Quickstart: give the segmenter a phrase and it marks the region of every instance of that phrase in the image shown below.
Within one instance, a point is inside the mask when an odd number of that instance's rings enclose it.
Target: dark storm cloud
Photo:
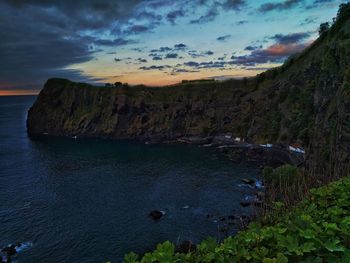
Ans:
[[[221,10],[230,10],[239,11],[246,5],[246,1],[244,0],[232,0],[218,1],[198,0],[197,3],[199,6],[202,5],[207,5],[208,8],[206,13],[203,15],[197,18],[190,21],[191,24],[200,24],[210,22],[215,20],[215,19],[219,14]]]
[[[97,39],[92,41],[92,43],[96,44],[96,45],[116,47],[119,46],[123,46],[125,45],[137,43],[137,41],[133,40],[126,39],[122,38],[118,38],[113,40],[101,39]]]
[[[186,45],[182,43],[178,44],[175,44],[174,47],[175,50],[183,50],[187,48],[187,45]]]
[[[148,4],[150,6],[148,7],[157,8],[155,9],[167,6],[170,6],[172,3],[172,1],[162,0],[158,0],[160,1],[154,1]]]
[[[152,57],[159,56],[157,53],[150,53],[148,56]]]
[[[217,61],[201,62],[188,61],[183,64],[183,66],[185,66],[197,69],[214,68],[224,68],[227,64],[228,66],[228,62],[221,61]]]
[[[264,49],[257,49],[252,51],[249,55],[237,56],[231,56],[232,61],[230,63],[232,64],[248,66],[254,66],[258,64],[268,63],[269,62],[276,63],[280,63],[284,61],[288,57],[292,55],[300,52],[304,50],[310,43],[291,43],[289,44],[275,44],[268,47]]]
[[[138,68],[141,70],[147,71],[152,70],[159,70],[161,71],[171,67],[167,65],[161,65],[159,66],[154,65],[150,66],[145,66]]]
[[[51,16],[52,22],[59,23],[60,18],[65,20],[60,22],[62,26],[68,26],[73,27],[76,29],[96,29],[103,28],[110,25],[111,22],[116,20],[116,18],[121,19],[127,18],[131,13],[134,7],[138,4],[142,2],[142,0],[117,1],[103,0],[73,0],[75,1],[67,0],[56,1],[40,0],[5,0],[3,1],[14,8],[14,9],[26,12],[32,12],[32,9],[48,10],[49,9],[53,10],[59,17]]]
[[[214,54],[214,52],[212,51],[207,51],[205,52],[204,53],[204,54],[210,56]]]
[[[214,9],[209,9],[207,13],[204,15],[196,19],[190,21],[191,24],[197,24],[206,23],[212,21],[217,17],[219,13],[217,9],[218,8],[212,8]]]
[[[147,32],[151,31],[153,27],[151,27],[144,25],[134,25],[130,26],[123,32],[128,35],[131,34],[131,35],[141,33]]]
[[[314,0],[313,3],[307,6],[306,5],[306,9],[318,8],[323,6],[327,4],[335,3],[339,3],[339,1],[333,0]]]
[[[101,0],[78,0],[72,1],[64,0],[55,2],[44,0],[5,0],[0,3],[0,55],[1,59],[0,68],[0,79],[4,82],[11,83],[15,85],[23,83],[34,86],[41,86],[46,79],[53,76],[69,78],[80,81],[96,81],[99,80],[82,75],[81,71],[64,69],[69,65],[86,62],[93,59],[94,52],[99,51],[95,46],[118,46],[131,44],[135,41],[122,37],[113,37],[109,39],[99,39],[81,34],[79,32],[111,28],[117,17],[121,21],[129,17],[133,8],[142,1],[131,0],[126,2]]]
[[[332,0],[313,0],[315,1],[311,4],[315,7],[325,4],[337,2],[338,1]]]
[[[173,72],[176,73],[188,73],[201,72],[199,70],[195,70],[183,69],[174,69]]]
[[[179,9],[180,10],[175,10],[168,13],[166,17],[169,22],[174,25],[176,24],[176,20],[180,17],[181,17],[185,16],[185,12],[183,10]]]
[[[139,47],[135,48],[131,48],[131,50],[141,53],[143,53],[145,50],[145,48],[142,48]]]
[[[226,8],[238,11],[242,9],[246,4],[246,1],[244,0],[226,0],[223,4],[223,8]]]
[[[233,55],[231,58],[230,64],[240,65],[247,66],[254,66],[258,64],[268,63],[269,62],[276,63],[280,63],[290,56],[300,52],[310,45],[311,42],[303,42],[311,36],[311,32],[297,32],[299,33],[283,34],[277,34],[271,37],[268,37],[268,39],[272,39],[276,42],[266,48],[263,48],[262,45],[258,46],[248,46],[244,49],[247,51],[251,51],[249,55],[237,56]]]
[[[299,33],[294,33],[283,35],[285,34],[277,34],[271,37],[271,39],[272,39],[279,43],[283,44],[287,44],[299,42],[311,36],[310,32],[297,32]]]
[[[238,25],[243,25],[249,22],[245,20],[242,20],[235,23]]]
[[[303,26],[316,23],[317,22],[317,18],[313,17],[310,17],[306,18],[302,21],[300,22],[300,26]]]
[[[185,66],[194,67],[198,67],[199,65],[199,63],[198,62],[190,61],[189,62],[185,62],[184,64]]]
[[[144,10],[142,11],[137,14],[137,18],[140,19],[144,19],[150,21],[158,21],[162,20],[162,16],[160,15],[158,15],[154,12],[144,11]]]
[[[210,56],[214,54],[214,52],[209,50],[210,51],[204,51],[200,52],[195,50],[190,50],[189,52],[188,50],[188,55],[189,55],[193,58],[198,58],[203,57]]]
[[[277,2],[269,2],[261,5],[259,9],[260,12],[264,13],[276,10],[287,10],[293,8],[299,4],[300,3],[302,3],[302,0],[284,0],[284,1],[276,3]]]
[[[138,58],[137,61],[141,63],[147,63],[147,60],[142,58]]]
[[[149,52],[155,53],[153,52],[160,52],[160,53],[164,52],[168,52],[172,50],[171,48],[167,47],[161,47],[158,49],[153,49]]]
[[[209,62],[204,62],[200,63],[199,69],[208,68],[224,68],[227,64],[227,62],[219,61],[211,61]]]
[[[91,40],[83,37],[69,38],[57,37],[56,32],[48,29],[37,23],[33,23],[30,18],[26,15],[9,8],[3,4],[0,7],[0,14],[2,22],[0,24],[0,51],[1,55],[0,72],[0,80],[7,82],[35,84],[41,85],[42,82],[56,72],[61,75],[65,72],[61,69],[71,64],[85,62],[92,59],[92,51],[89,47]],[[79,75],[79,72],[66,70],[66,74],[70,77]],[[13,15],[18,15],[17,19],[13,19]]]
[[[155,56],[154,55],[153,60],[157,61],[162,60],[162,57],[160,56]]]
[[[173,59],[178,58],[178,54],[176,53],[170,53],[166,54],[165,58],[168,59]]]
[[[246,46],[244,50],[248,51],[252,51],[256,50],[260,48],[261,50],[262,46],[247,46],[247,48]]]
[[[229,39],[230,37],[231,39],[231,35],[223,35],[225,36],[221,36],[216,39],[218,41],[225,41]]]

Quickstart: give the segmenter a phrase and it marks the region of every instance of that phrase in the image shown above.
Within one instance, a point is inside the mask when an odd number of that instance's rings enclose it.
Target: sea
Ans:
[[[227,217],[249,213],[249,208],[241,207],[240,202],[244,197],[244,189],[240,183],[242,178],[257,178],[259,168],[251,164],[236,164],[221,156],[216,150],[190,145],[175,144],[171,145],[163,144],[146,145],[140,142],[98,139],[58,138],[45,136],[35,139],[28,136],[26,129],[26,119],[28,110],[35,100],[36,96],[2,96],[0,100],[0,249],[10,244],[23,243],[21,249],[13,258],[14,262],[32,263],[85,262],[122,262],[125,254],[132,251],[141,255],[155,248],[158,243],[169,240],[177,244],[187,240],[197,243],[211,236],[220,241],[229,235],[234,235],[239,228],[227,223]],[[165,213],[160,220],[155,221],[148,216],[151,210],[158,210]]]

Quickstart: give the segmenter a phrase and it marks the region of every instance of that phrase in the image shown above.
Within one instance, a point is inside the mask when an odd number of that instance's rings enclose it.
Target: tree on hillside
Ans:
[[[320,36],[327,32],[330,28],[330,23],[328,22],[324,22],[326,23],[321,23],[319,29],[319,34]]]
[[[348,13],[350,12],[350,2],[346,3],[344,3],[340,4],[339,9],[337,15],[337,19],[339,19],[344,16]]]
[[[115,84],[115,87],[121,87],[123,85],[122,82],[115,82],[114,86]]]

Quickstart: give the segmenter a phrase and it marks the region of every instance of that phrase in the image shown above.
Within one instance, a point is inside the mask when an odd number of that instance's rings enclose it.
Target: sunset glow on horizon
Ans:
[[[0,25],[2,60],[0,67],[0,95],[22,94],[29,95],[36,94],[48,78],[57,77],[100,85],[107,83],[122,82],[132,85],[143,84],[151,86],[171,85],[186,80],[209,78],[222,79],[252,76],[273,67],[281,65],[289,56],[300,52],[312,43],[318,36],[319,23],[330,21],[343,1],[337,0],[264,0],[260,1],[244,0],[182,0],[174,1],[162,0],[100,1],[92,0],[62,1],[51,3],[43,0],[15,1],[5,0],[0,2],[0,14],[3,21]]]
[[[12,90],[0,90],[0,96],[16,96],[33,95],[38,95],[40,91],[41,90],[34,90],[30,89],[26,90],[27,89],[16,89]]]

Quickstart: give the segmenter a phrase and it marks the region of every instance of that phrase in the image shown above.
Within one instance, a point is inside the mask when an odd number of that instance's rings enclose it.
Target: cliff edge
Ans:
[[[205,137],[211,135],[226,133],[259,143],[277,142],[287,144],[298,143],[307,149],[307,167],[312,175],[329,174],[329,178],[350,173],[350,23],[350,4],[343,4],[332,27],[321,35],[312,45],[303,52],[288,59],[283,66],[269,70],[253,78],[221,82],[211,81],[188,82],[172,86],[158,88],[141,86],[131,87],[95,87],[87,84],[71,82],[63,79],[49,79],[28,114],[27,126],[29,134],[47,134],[59,136],[101,137],[110,138],[153,139],[164,140],[182,137],[197,136]]]

